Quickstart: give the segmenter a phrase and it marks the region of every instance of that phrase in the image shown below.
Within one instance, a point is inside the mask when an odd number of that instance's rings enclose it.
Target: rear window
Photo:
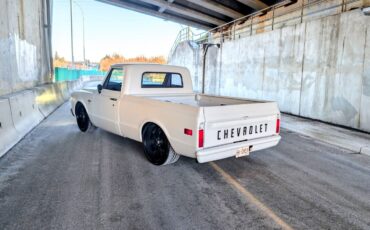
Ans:
[[[142,76],[142,82],[141,84],[142,88],[182,88],[183,86],[183,82],[181,74],[177,73],[159,72],[144,72]]]

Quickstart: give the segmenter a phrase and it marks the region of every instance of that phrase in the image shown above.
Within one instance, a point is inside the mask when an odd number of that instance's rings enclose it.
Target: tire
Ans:
[[[144,152],[147,158],[152,164],[157,165],[165,165],[175,163],[179,159],[180,155],[175,152],[171,146],[165,134],[162,129],[158,126],[154,124],[149,124],[144,128],[143,133],[143,140]]]
[[[89,117],[86,111],[86,110],[83,105],[80,102],[76,104],[76,106],[75,111],[77,124],[81,132],[85,132],[91,129],[92,125],[90,121]]]

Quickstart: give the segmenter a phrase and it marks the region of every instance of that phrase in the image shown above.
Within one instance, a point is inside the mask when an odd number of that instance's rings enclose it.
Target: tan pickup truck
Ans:
[[[83,89],[72,94],[71,103],[71,111],[76,117],[78,126],[82,132],[87,131],[92,125],[121,136],[129,138],[143,143],[145,155],[150,162],[157,165],[162,165],[176,162],[181,155],[197,159],[200,163],[212,161],[230,157],[239,157],[247,155],[252,152],[277,145],[280,140],[280,112],[275,102],[207,95],[193,92],[192,81],[188,70],[183,67],[152,64],[118,64],[112,66],[104,81],[96,87]]]

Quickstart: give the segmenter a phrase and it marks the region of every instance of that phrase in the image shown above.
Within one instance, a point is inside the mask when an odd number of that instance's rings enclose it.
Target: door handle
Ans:
[[[110,98],[110,100],[114,101],[118,101],[117,100],[116,98]]]

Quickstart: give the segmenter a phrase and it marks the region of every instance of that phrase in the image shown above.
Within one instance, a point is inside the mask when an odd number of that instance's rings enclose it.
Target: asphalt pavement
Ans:
[[[69,111],[69,104],[64,104],[32,131],[0,160],[0,229],[370,229],[370,157],[345,150],[293,132],[282,129],[282,141],[277,147],[253,153],[249,157],[231,158],[210,163],[200,164],[193,159],[182,157],[177,163],[166,166],[154,166],[146,160],[140,143],[97,129],[87,133],[81,133]]]

